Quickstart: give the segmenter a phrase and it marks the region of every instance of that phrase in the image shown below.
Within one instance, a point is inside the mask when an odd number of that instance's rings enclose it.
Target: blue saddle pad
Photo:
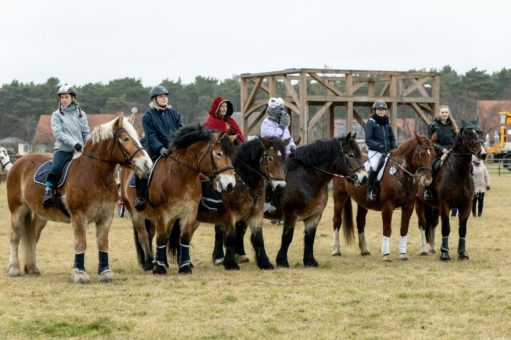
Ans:
[[[53,161],[51,160],[46,161],[46,162],[39,166],[35,173],[34,178],[34,182],[43,185],[45,185],[46,180],[47,176],[50,171],[51,170]],[[61,187],[64,184],[67,177],[69,168],[72,162],[73,161],[71,161],[64,165],[57,182],[57,187]]]
[[[148,179],[148,188],[151,182],[153,171],[155,169],[156,165],[159,161],[161,158],[161,156],[156,159],[156,160],[153,164],[153,166],[150,171]],[[128,185],[132,188],[136,188],[135,187],[136,174],[134,172],[130,178]]]

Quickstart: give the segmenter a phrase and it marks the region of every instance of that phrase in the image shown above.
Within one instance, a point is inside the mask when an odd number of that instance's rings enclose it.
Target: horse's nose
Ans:
[[[229,193],[230,192],[234,189],[234,187],[232,183],[228,183],[227,187],[225,188],[225,192]]]

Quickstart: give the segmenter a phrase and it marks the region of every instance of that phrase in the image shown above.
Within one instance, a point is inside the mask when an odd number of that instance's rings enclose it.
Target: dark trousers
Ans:
[[[59,150],[55,150],[53,154],[53,160],[52,167],[50,171],[47,176],[46,180],[54,185],[56,185],[65,164],[72,159],[74,152],[68,152]]]
[[[481,192],[479,193],[475,193],[473,200],[472,210],[473,216],[481,216],[482,214],[484,203],[484,197],[485,193]],[[477,215],[476,214],[476,205],[477,207]]]

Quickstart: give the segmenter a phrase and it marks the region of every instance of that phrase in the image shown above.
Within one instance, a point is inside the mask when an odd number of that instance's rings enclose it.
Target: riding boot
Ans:
[[[135,184],[137,195],[134,206],[137,211],[141,211],[145,209],[146,204],[147,184],[147,179],[145,178],[140,178],[136,177],[135,181],[136,183]]]
[[[371,168],[369,171],[367,183],[367,200],[370,201],[374,201],[377,199],[375,191],[375,182],[377,173]]]

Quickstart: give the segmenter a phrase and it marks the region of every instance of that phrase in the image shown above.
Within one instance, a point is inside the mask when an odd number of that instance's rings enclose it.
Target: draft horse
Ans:
[[[426,242],[429,242],[431,253],[435,250],[434,239],[435,228],[438,221],[438,217],[434,221],[433,211],[428,206],[439,210],[442,226],[442,239],[440,261],[450,261],[448,241],[450,233],[449,215],[452,208],[458,208],[459,227],[458,260],[468,260],[469,258],[466,247],[467,222],[471,212],[473,195],[475,190],[471,170],[471,164],[472,154],[482,159],[486,153],[476,128],[466,128],[462,127],[455,137],[452,148],[440,168],[431,186],[433,193],[433,199],[429,201],[423,200],[424,187],[420,186],[417,194],[416,213],[418,217],[421,234],[421,254],[427,255]]]
[[[11,164],[10,158],[7,151],[4,147],[0,147],[0,167],[1,165],[0,171],[0,175],[7,174],[12,166],[12,162]]]
[[[135,244],[139,261],[145,270],[152,270],[154,274],[166,274],[169,266],[167,259],[167,244],[169,235],[179,227],[174,224],[179,220],[180,227],[179,245],[180,249],[179,264],[179,273],[191,273],[192,269],[190,260],[189,249],[192,236],[192,229],[196,219],[201,193],[201,177],[208,177],[217,191],[232,191],[236,183],[234,171],[231,160],[235,150],[230,137],[224,133],[205,129],[200,126],[189,126],[179,129],[174,135],[170,144],[171,152],[169,156],[160,158],[153,169],[151,181],[148,190],[148,206],[141,212],[133,208],[136,197],[136,191],[128,185],[132,172],[124,172],[121,176],[121,195],[131,215],[135,239]],[[155,261],[152,254],[152,240],[156,232],[157,249]]]
[[[84,255],[86,248],[86,226],[93,221],[96,225],[99,256],[98,281],[107,282],[113,279],[108,257],[108,233],[113,218],[116,199],[116,185],[114,175],[117,164],[133,169],[139,176],[146,176],[152,165],[152,161],[140,144],[135,130],[128,120],[121,115],[110,122],[100,125],[93,130],[91,139],[85,143],[82,154],[71,162],[66,182],[59,190],[62,194],[63,203],[69,213],[70,218],[56,208],[44,209],[42,203],[45,187],[34,182],[34,174],[40,165],[51,159],[50,155],[37,153],[26,155],[17,160],[8,173],[7,184],[8,205],[11,215],[11,234],[10,238],[11,248],[8,272],[10,276],[21,276],[18,254],[18,247],[21,240],[25,250],[25,262],[24,271],[29,274],[40,274],[36,259],[36,247],[42,231],[48,220],[71,223],[73,228],[74,238],[75,261],[72,275],[75,283],[89,283],[89,277],[85,270]]]
[[[399,249],[400,259],[407,260],[407,237],[410,219],[414,209],[417,190],[419,182],[425,186],[432,182],[432,163],[435,158],[433,144],[430,139],[424,136],[415,135],[390,153],[380,183],[380,196],[377,201],[367,201],[367,186],[356,186],[342,178],[334,178],[333,183],[334,212],[333,221],[334,237],[332,255],[340,255],[339,231],[342,222],[345,239],[349,244],[353,239],[353,219],[351,199],[355,200],[358,206],[356,219],[357,223],[359,246],[362,255],[370,255],[365,238],[365,231],[366,217],[368,210],[381,211],[383,227],[382,253],[384,262],[391,260],[389,246],[392,228],[392,218],[395,208],[402,208]]]
[[[273,213],[265,213],[263,217],[273,220],[283,220],[284,224],[280,248],[276,259],[277,267],[289,268],[287,252],[293,238],[296,221],[303,221],[305,226],[304,233],[304,249],[303,262],[305,267],[315,267],[319,266],[313,252],[316,230],[328,200],[328,184],[334,176],[344,176],[348,179],[359,184],[364,182],[367,177],[367,173],[361,161],[361,152],[355,139],[357,135],[349,133],[346,137],[319,140],[311,144],[298,147],[286,162],[286,187],[278,197],[277,210]],[[243,249],[243,234],[247,228],[241,228],[240,236],[237,240],[237,249]]]

